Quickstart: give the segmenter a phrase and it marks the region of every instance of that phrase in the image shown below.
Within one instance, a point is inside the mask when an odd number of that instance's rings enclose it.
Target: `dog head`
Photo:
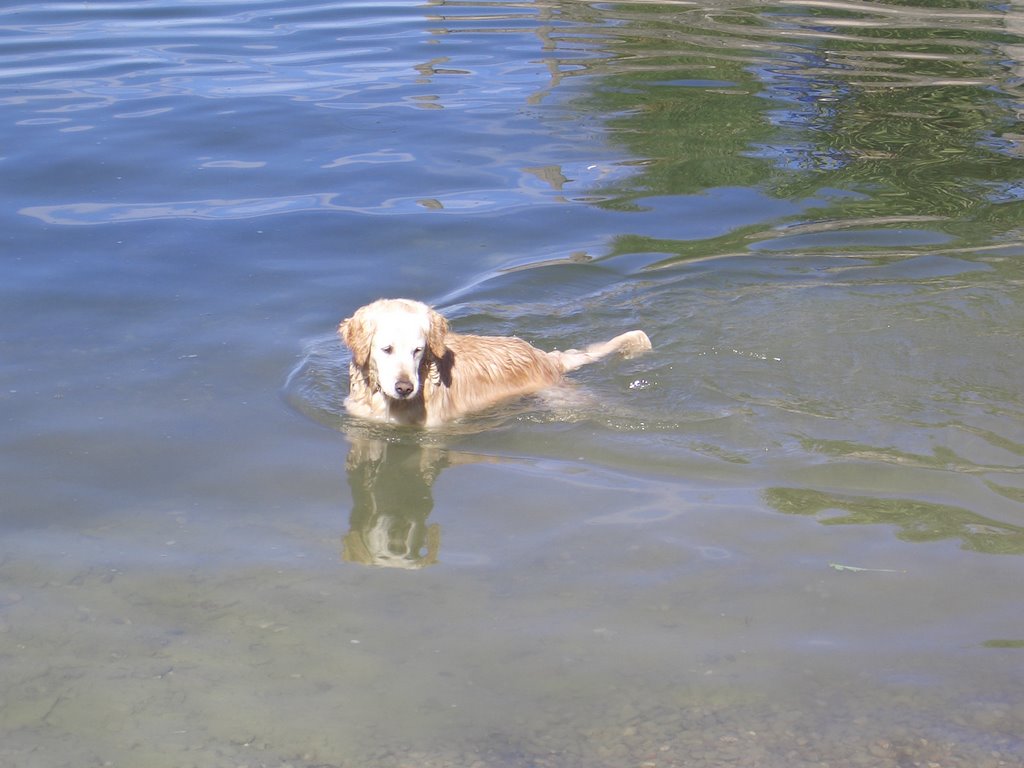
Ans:
[[[446,320],[438,313],[423,303],[404,299],[382,299],[360,308],[354,315],[341,323],[338,330],[340,337],[352,353],[354,365],[368,373],[385,396],[397,400],[411,400],[421,392],[421,370],[428,355],[440,360],[446,353],[444,339],[448,329]]]

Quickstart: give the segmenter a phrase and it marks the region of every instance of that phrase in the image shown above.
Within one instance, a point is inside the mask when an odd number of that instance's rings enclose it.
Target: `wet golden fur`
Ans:
[[[631,354],[652,348],[644,331],[634,330],[583,350],[543,351],[516,337],[490,337],[452,333],[445,318],[423,303],[404,299],[382,299],[361,308],[339,325],[339,336],[352,352],[350,367],[350,392],[345,401],[346,409],[355,416],[385,422],[434,427],[509,398],[530,394],[561,381],[563,374],[614,352]]]

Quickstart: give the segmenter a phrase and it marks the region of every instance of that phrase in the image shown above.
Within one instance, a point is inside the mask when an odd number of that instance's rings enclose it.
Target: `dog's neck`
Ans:
[[[416,396],[408,399],[398,400],[387,396],[379,390],[376,396],[382,398],[385,404],[387,421],[395,424],[421,426],[426,422],[426,412],[422,389]]]
[[[367,403],[367,417],[396,424],[421,426],[427,420],[422,387],[415,397],[403,400],[388,397],[383,391],[376,371],[372,364],[364,370],[352,363],[350,367],[350,389],[349,402]]]

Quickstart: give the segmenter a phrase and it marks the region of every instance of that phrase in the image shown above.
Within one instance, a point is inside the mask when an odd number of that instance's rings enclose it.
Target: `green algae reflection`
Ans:
[[[1024,528],[992,520],[960,507],[925,502],[909,499],[895,499],[833,494],[814,490],[776,487],[764,491],[765,502],[781,513],[811,516],[819,516],[825,513],[836,513],[819,519],[823,525],[876,524],[896,526],[900,540],[915,542],[928,542],[959,538],[964,549],[991,554],[1024,554]]]
[[[697,7],[654,3],[617,6],[617,40],[608,44],[615,65],[604,65],[598,87],[580,104],[604,116],[611,139],[629,150],[636,172],[601,189],[602,207],[623,211],[643,209],[652,197],[699,195],[718,188],[754,188],[774,199],[801,202],[801,211],[705,237],[677,238],[640,231],[616,236],[610,256],[628,253],[665,254],[652,268],[762,249],[859,255],[889,252],[895,243],[904,252],[931,251],[938,245],[967,251],[990,244],[993,234],[1017,242],[1024,201],[1020,191],[1016,73],[1012,64],[993,71],[992,60],[1011,61],[1020,37],[1010,32],[1016,19],[1010,10],[958,16],[954,26],[944,8],[900,6],[907,23],[892,26],[889,8],[868,5],[801,8],[783,5]],[[874,233],[875,237],[837,237],[835,232]],[[809,224],[816,228],[811,239],[799,228]],[[821,34],[839,24],[843,34]]]

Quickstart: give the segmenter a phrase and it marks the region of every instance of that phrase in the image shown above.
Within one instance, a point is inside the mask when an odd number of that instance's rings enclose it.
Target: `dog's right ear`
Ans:
[[[352,351],[354,364],[363,368],[369,360],[372,337],[372,332],[366,317],[365,308],[361,308],[353,316],[342,321],[338,328],[338,333],[342,341]]]

